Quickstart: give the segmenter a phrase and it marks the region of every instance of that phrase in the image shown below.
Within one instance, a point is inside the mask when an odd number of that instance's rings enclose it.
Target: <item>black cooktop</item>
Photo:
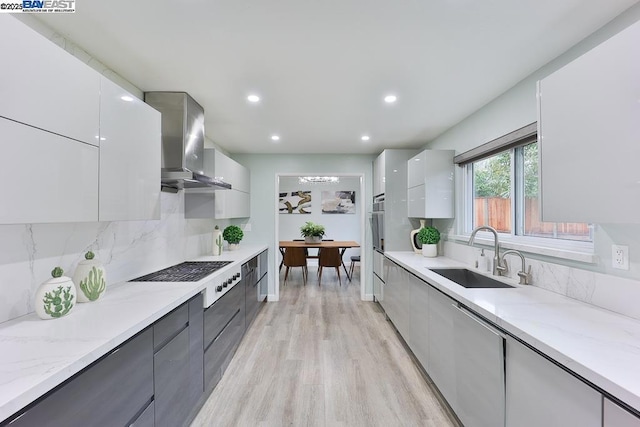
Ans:
[[[130,280],[130,282],[194,282],[198,281],[219,269],[233,262],[231,261],[196,261],[192,262],[184,262],[155,272]]]

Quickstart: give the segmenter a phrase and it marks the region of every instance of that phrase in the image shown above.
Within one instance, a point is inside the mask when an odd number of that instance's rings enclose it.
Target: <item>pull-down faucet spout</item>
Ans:
[[[470,239],[468,243],[471,247],[472,246],[476,235],[478,231],[482,230],[486,230],[492,232],[494,236],[494,246],[493,269],[493,275],[499,276],[502,268],[500,261],[499,246],[498,234],[496,230],[492,227],[486,225],[477,227],[472,231]]]

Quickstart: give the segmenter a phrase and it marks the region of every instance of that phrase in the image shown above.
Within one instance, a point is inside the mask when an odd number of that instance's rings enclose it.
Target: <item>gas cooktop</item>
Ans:
[[[198,281],[219,269],[233,262],[231,261],[195,261],[191,262],[184,262],[155,272],[130,280],[130,282],[194,282]]]

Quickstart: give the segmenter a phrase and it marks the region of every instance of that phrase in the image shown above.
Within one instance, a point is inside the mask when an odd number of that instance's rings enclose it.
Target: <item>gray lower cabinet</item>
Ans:
[[[154,427],[155,421],[155,406],[153,400],[136,419],[131,423],[130,427]]]
[[[599,427],[602,423],[602,398],[601,394],[541,355],[508,336],[506,352],[506,425],[510,427],[564,427],[568,426]]]
[[[504,358],[505,336],[489,324],[463,307],[456,306],[454,312],[454,356],[456,376],[456,397],[454,410],[465,427],[497,427],[505,425],[505,362]]]
[[[148,328],[117,348],[100,360],[73,377],[13,418],[12,427],[55,426],[71,427],[76,426],[125,426],[140,421],[140,425],[148,425],[149,415],[139,419],[152,401],[154,392],[153,363],[153,328]]]
[[[603,427],[640,427],[640,419],[615,403],[608,398],[604,398],[603,412]]]
[[[454,335],[455,301],[434,288],[430,287],[428,305],[428,364],[426,368],[429,375],[451,407],[455,408],[457,404],[455,359]]]
[[[245,290],[243,286],[236,285],[204,312],[204,376],[205,390],[211,390],[219,382],[244,334],[245,328]]]
[[[181,426],[186,420],[190,411],[188,404],[189,372],[189,333],[188,328],[184,328],[181,332],[154,355],[155,406],[156,426]]]
[[[383,307],[387,316],[392,322],[400,334],[407,340],[409,335],[409,312],[407,309],[410,299],[410,291],[408,279],[409,273],[401,267],[385,258],[384,271],[385,293]]]
[[[164,317],[154,324],[154,357],[153,361],[155,400],[155,425],[171,427],[186,425],[190,420],[193,411],[203,393],[202,336],[203,331],[202,318],[202,295],[199,294]]]
[[[429,294],[429,285],[411,274],[407,274],[410,287],[409,322],[409,338],[408,342],[412,351],[420,363],[426,370],[428,365],[429,351],[429,330],[428,326],[429,322],[428,316]]]

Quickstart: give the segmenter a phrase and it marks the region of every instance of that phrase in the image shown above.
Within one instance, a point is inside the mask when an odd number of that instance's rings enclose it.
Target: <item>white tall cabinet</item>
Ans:
[[[539,126],[542,215],[543,221],[614,223],[640,223],[640,170],[637,166],[637,160],[640,156],[640,59],[638,48],[640,44],[640,22],[637,22],[554,73],[539,81]]]
[[[408,160],[407,171],[407,190],[408,216],[412,218],[454,218],[454,175],[453,150],[425,150]]]
[[[99,221],[160,219],[161,124],[161,114],[143,101],[133,96],[107,78],[101,77],[100,114]]]
[[[412,250],[410,239],[410,234],[412,227],[407,214],[407,160],[415,154],[415,150],[397,149],[386,149],[373,161],[373,184],[374,196],[384,194],[384,251],[397,251]]]

